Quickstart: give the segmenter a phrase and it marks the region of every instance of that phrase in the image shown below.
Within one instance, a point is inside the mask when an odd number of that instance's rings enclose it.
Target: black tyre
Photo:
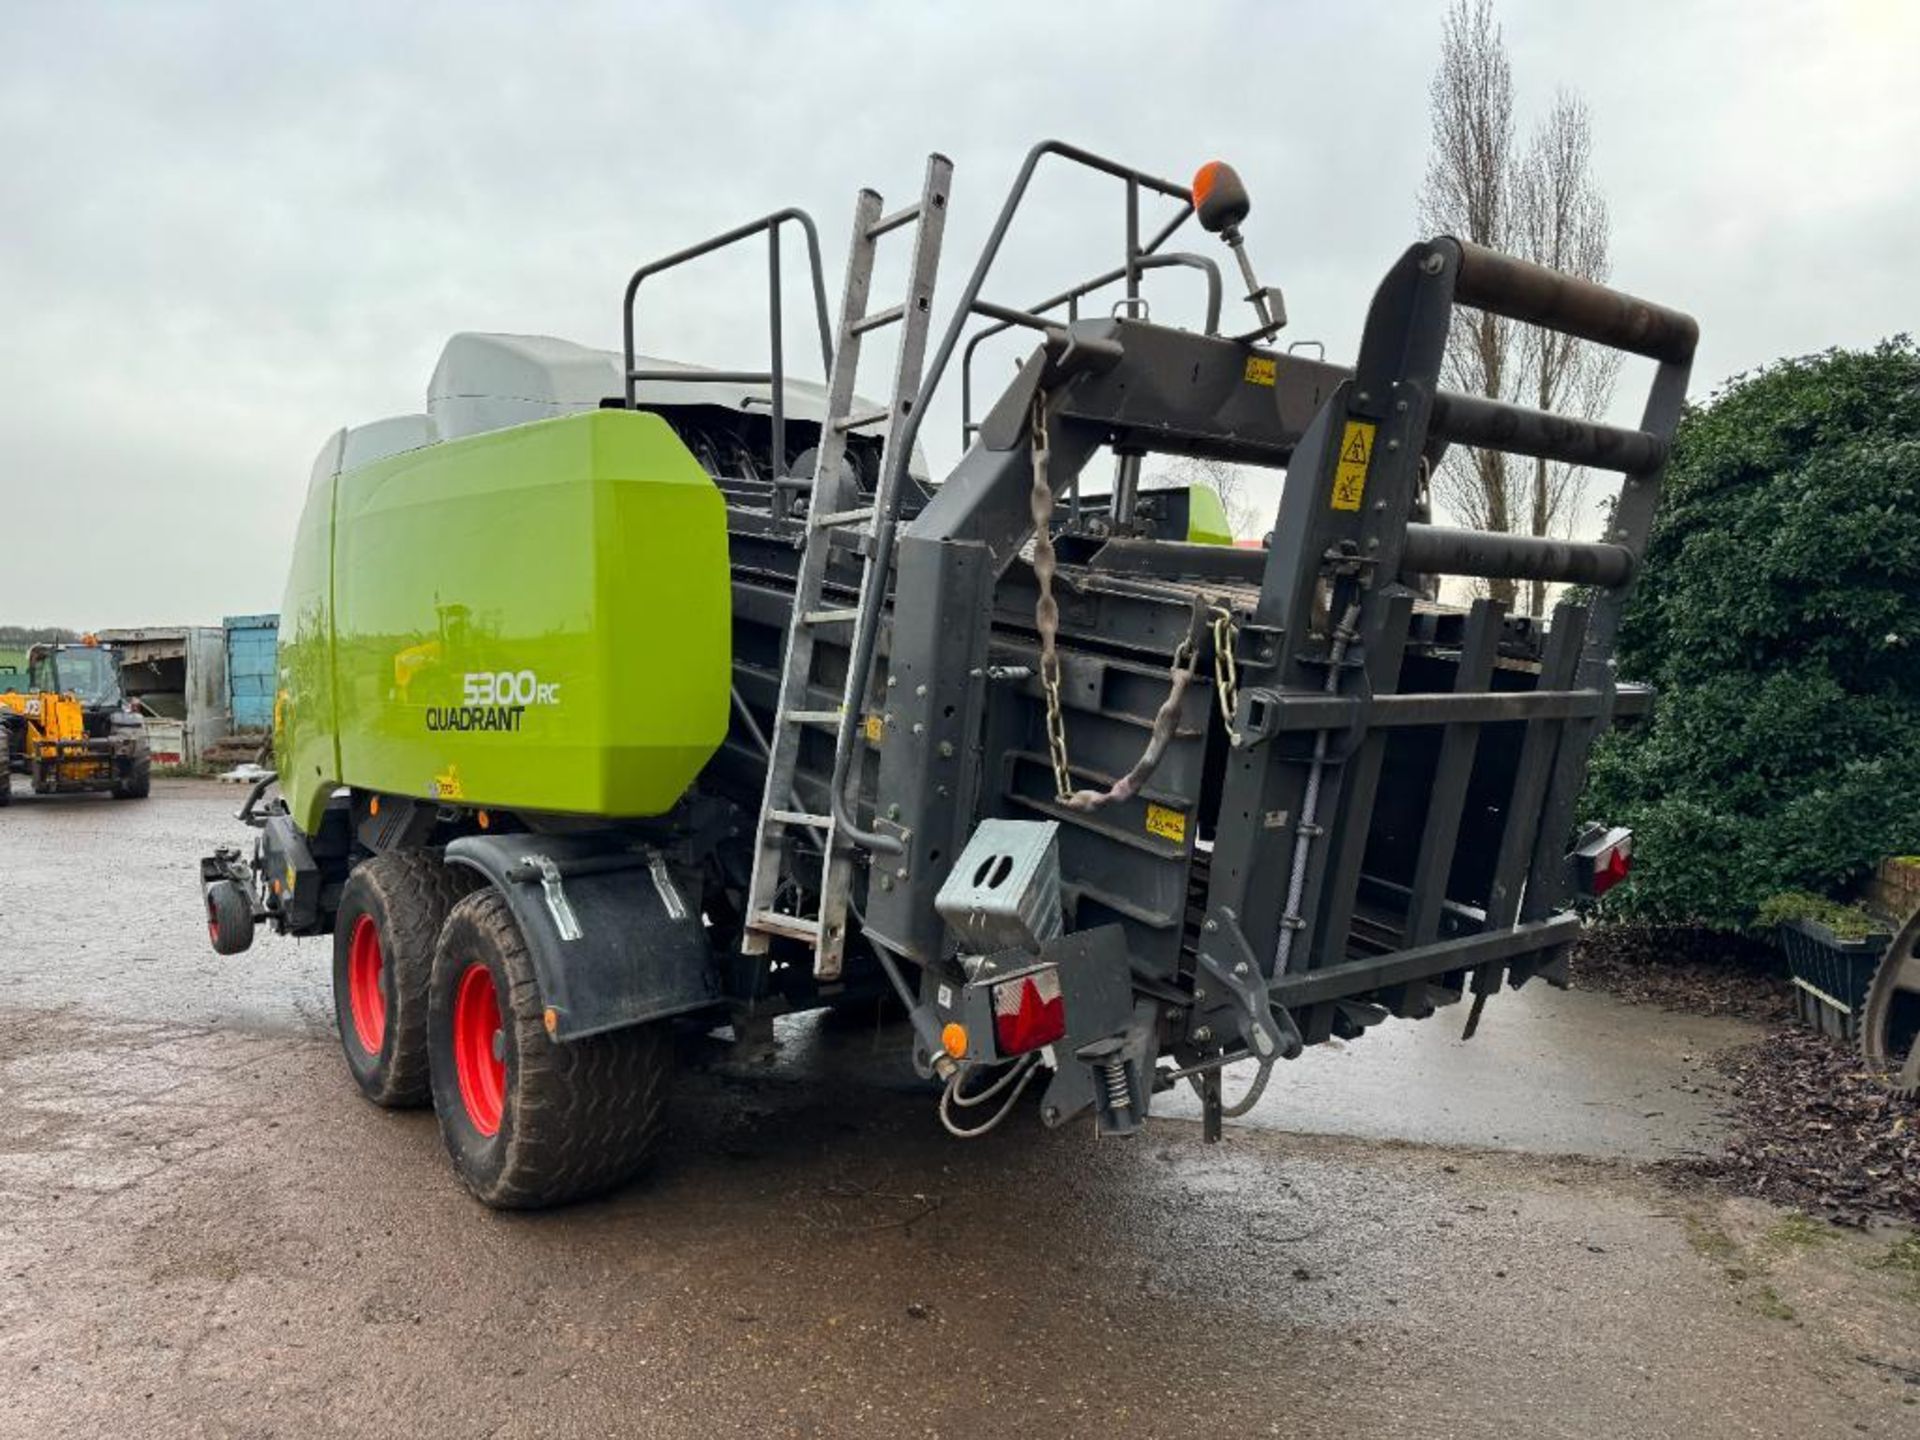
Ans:
[[[494,1208],[539,1209],[590,1196],[623,1184],[646,1164],[661,1138],[673,1063],[672,1036],[664,1021],[558,1043],[545,1030],[537,981],[527,949],[503,896],[489,887],[456,904],[441,933],[433,967],[429,1013],[429,1044],[433,1093],[440,1129],[458,1174],[477,1199]]]
[[[446,865],[434,851],[406,850],[378,855],[355,868],[344,886],[334,928],[333,987],[337,1022],[349,1070],[365,1095],[376,1104],[393,1108],[421,1106],[430,1099],[426,1044],[427,992],[437,935],[450,909],[478,880],[470,870]]]
[[[126,776],[116,781],[111,791],[112,798],[119,800],[142,799],[149,797],[151,786],[151,759],[140,759],[131,765]]]
[[[232,880],[215,880],[206,888],[205,897],[209,933],[214,951],[224,956],[238,954],[249,948],[254,937],[255,924],[251,901],[245,890]]]

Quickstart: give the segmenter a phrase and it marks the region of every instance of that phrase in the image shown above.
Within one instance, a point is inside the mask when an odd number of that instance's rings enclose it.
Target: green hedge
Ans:
[[[1653,723],[1611,735],[1596,751],[1584,809],[1636,829],[1635,874],[1609,901],[1612,911],[1646,919],[1746,928],[1769,897],[1786,890],[1835,894],[1886,855],[1920,848],[1920,351],[1902,335],[1866,352],[1832,351],[1741,377],[1682,421],[1668,474],[1666,499],[1620,639],[1619,673],[1660,687]]]

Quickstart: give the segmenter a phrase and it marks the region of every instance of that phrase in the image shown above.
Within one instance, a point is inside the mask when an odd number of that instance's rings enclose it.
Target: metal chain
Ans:
[[[1035,621],[1040,640],[1040,678],[1045,698],[1047,739],[1058,803],[1083,812],[1133,797],[1157,768],[1174,733],[1182,700],[1199,664],[1199,637],[1204,627],[1205,601],[1195,600],[1188,633],[1176,649],[1169,672],[1169,691],[1154,717],[1148,741],[1134,767],[1105,790],[1075,789],[1072,778],[1061,696],[1061,671],[1057,645],[1059,610],[1052,591],[1057,565],[1051,534],[1054,500],[1050,483],[1045,394],[1036,393],[1030,418],[1033,483],[1029,496],[1034,531],[1033,564],[1038,590]]]
[[[1223,606],[1213,606],[1213,627],[1215,685],[1223,727],[1231,743],[1237,745],[1240,737],[1234,722],[1237,707],[1238,674],[1235,650],[1238,628],[1231,610]]]
[[[1056,563],[1051,533],[1054,500],[1049,477],[1050,454],[1043,392],[1036,393],[1030,418],[1030,441],[1032,453],[1032,482],[1029,506],[1034,527],[1033,565],[1038,589],[1035,620],[1041,644],[1039,675],[1045,698],[1045,728],[1058,801],[1067,802],[1073,793],[1061,697],[1061,672],[1057,646],[1059,611],[1052,589]]]

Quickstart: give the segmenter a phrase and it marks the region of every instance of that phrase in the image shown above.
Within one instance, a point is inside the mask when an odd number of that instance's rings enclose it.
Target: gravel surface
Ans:
[[[1913,1436],[1920,1411],[1920,1295],[1886,1237],[1821,1228],[1811,1245],[1774,1206],[1667,1186],[1622,1132],[1662,1123],[1584,1048],[1595,1033],[1643,1068],[1647,1094],[1695,1083],[1681,1053],[1635,1045],[1631,1010],[1605,1015],[1603,997],[1489,1007],[1503,1045],[1377,1050],[1400,1066],[1407,1124],[1384,1139],[1391,1090],[1374,1084],[1352,1136],[1237,1126],[1215,1147],[1177,1117],[1126,1145],[1042,1130],[1029,1114],[970,1146],[948,1140],[899,1055],[899,1032],[787,1023],[773,1064],[748,1064],[690,1035],[667,1150],[647,1178],[605,1201],[542,1215],[498,1215],[476,1206],[453,1182],[430,1114],[376,1111],[346,1077],[325,1006],[325,947],[277,942],[226,962],[207,952],[192,866],[205,844],[232,837],[233,789],[169,781],[144,806],[18,803],[0,824],[0,1437],[531,1436],[768,1437],[1339,1435],[1444,1437]],[[1512,1097],[1552,1090],[1564,1107],[1589,1083],[1610,1117],[1603,1157],[1429,1142],[1436,1085],[1458,1098],[1448,1135],[1474,1134],[1475,1093],[1501,1092],[1492,1125],[1506,1135]],[[1528,1142],[1579,1151],[1591,1132],[1558,1122]],[[1321,1112],[1337,1126],[1338,1085],[1326,1084]]]

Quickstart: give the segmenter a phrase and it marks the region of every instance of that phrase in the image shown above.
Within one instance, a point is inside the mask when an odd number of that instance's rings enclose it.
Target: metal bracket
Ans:
[[[1271,740],[1278,731],[1277,719],[1281,696],[1277,691],[1261,686],[1244,686],[1240,689],[1238,714],[1234,718],[1234,747],[1242,749],[1252,749]]]
[[[649,869],[653,883],[670,920],[678,922],[688,918],[688,908],[673,880],[664,854],[656,850],[649,854]],[[560,906],[565,907],[566,903],[556,877],[548,893],[548,901],[551,909],[557,894]],[[556,924],[561,926],[564,938],[565,927],[555,911]]]
[[[1303,1048],[1303,1040],[1288,1011],[1273,1006],[1265,978],[1232,908],[1223,907],[1206,921],[1197,963],[1211,980],[1223,985],[1239,1006],[1239,1023],[1243,1038],[1252,1054],[1264,1062],[1295,1058]],[[1224,945],[1227,954],[1218,953]]]
[[[544,853],[526,856],[523,863],[537,873],[547,908],[553,920],[557,934],[562,941],[574,941],[580,939],[583,932],[576,916],[565,895],[561,873],[555,862]]]

